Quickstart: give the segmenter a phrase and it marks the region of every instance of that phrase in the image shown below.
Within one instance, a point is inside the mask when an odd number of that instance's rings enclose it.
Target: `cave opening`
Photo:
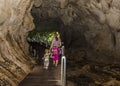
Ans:
[[[82,64],[83,66],[83,62],[87,63],[85,61],[86,59],[86,53],[87,55],[85,48],[87,48],[88,47],[85,36],[84,35],[85,31],[88,30],[88,27],[84,25],[79,25],[75,24],[77,22],[75,21],[74,21],[75,23],[71,24],[72,25],[67,24],[62,20],[61,16],[56,14],[57,16],[54,15],[54,11],[55,12],[57,11],[53,9],[51,11],[53,15],[48,15],[49,14],[47,10],[49,9],[49,7],[45,7],[37,6],[33,5],[31,12],[35,26],[34,30],[30,31],[28,35],[27,40],[30,46],[29,49],[30,53],[33,53],[32,57],[35,59],[37,64],[39,65],[43,65],[43,60],[41,59],[43,56],[45,48],[49,47],[51,42],[51,40],[49,41],[47,37],[51,37],[51,34],[55,33],[53,32],[58,32],[62,41],[63,42],[66,49],[66,57],[68,57],[67,60],[67,65],[68,71],[70,68],[70,72],[73,68],[73,70],[77,70],[74,68],[80,68],[81,64]],[[32,51],[31,50],[31,46],[34,47],[36,48]],[[68,78],[71,82],[70,77],[66,77]],[[78,77],[74,79],[78,79]],[[46,38],[47,40],[47,41],[45,40]],[[35,52],[35,56],[34,54]],[[72,13],[73,15],[73,12]],[[73,79],[73,76],[72,77]]]
[[[79,5],[75,4],[71,4],[76,2],[72,2],[70,3],[62,9],[63,8],[59,7],[59,4],[49,2],[49,5],[47,1],[42,1],[43,4],[39,3],[36,2],[31,11],[31,13],[34,19],[35,29],[34,31],[40,32],[44,32],[42,33],[45,34],[45,32],[54,32],[56,31],[60,33],[61,38],[64,43],[66,49],[67,63],[67,70],[71,72],[67,72],[68,76],[67,77],[68,81],[73,82],[78,85],[81,84],[81,85],[85,84],[86,86],[91,83],[92,84],[97,84],[93,81],[95,77],[91,75],[89,75],[89,73],[91,74],[96,71],[98,72],[96,74],[99,78],[98,71],[100,71],[100,69],[101,65],[104,70],[106,66],[106,65],[114,62],[109,62],[114,60],[109,58],[113,57],[115,57],[110,54],[111,52],[112,51],[108,51],[113,47],[111,45],[105,42],[105,40],[107,40],[111,41],[111,33],[109,33],[109,28],[106,24],[106,26],[101,25],[101,23],[102,19],[94,19],[96,18],[94,17],[99,15],[94,15],[90,12],[94,12],[90,9],[84,10],[87,9],[83,7],[79,7]],[[100,0],[95,1],[98,3],[101,3]],[[42,48],[40,53],[43,53],[44,49],[43,51]],[[42,47],[46,45],[43,42]],[[78,72],[78,70],[82,72],[80,73],[78,73]],[[70,73],[77,73],[76,75]],[[105,26],[108,29],[104,29]],[[107,34],[109,35],[109,36],[104,35]],[[87,73],[84,74],[83,71]],[[89,80],[93,80],[91,81],[89,83]],[[104,37],[108,37],[108,39],[106,38]],[[108,58],[109,60],[109,61],[107,60]],[[108,47],[105,46],[110,46]],[[106,49],[104,48],[105,47],[106,47]],[[109,67],[111,66],[110,64]],[[81,83],[84,82],[86,83]]]
[[[42,63],[43,65],[42,58],[43,56],[46,48],[49,49],[50,49],[50,45],[52,41],[53,37],[53,35],[56,31],[57,33],[59,38],[61,39],[63,36],[61,34],[61,30],[60,30],[63,25],[62,21],[58,18],[52,18],[44,17],[43,15],[39,15],[39,11],[34,11],[39,8],[37,8],[33,6],[32,11],[31,9],[31,14],[33,18],[33,21],[35,26],[34,30],[30,31],[29,32],[27,38],[26,36],[27,40],[28,44],[29,44],[29,52],[32,58],[36,60],[36,63],[41,65]],[[63,40],[62,43],[63,45]]]

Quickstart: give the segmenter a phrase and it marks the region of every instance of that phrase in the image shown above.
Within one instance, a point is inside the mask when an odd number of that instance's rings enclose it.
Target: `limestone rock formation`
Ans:
[[[33,19],[31,16],[30,11],[33,3],[32,0],[0,0],[0,86],[17,86],[20,81],[24,79],[24,78],[30,71],[30,69],[32,65],[34,62],[30,57],[28,54],[28,46],[26,40],[26,36],[28,31],[32,30],[34,27],[34,25],[32,21]]]

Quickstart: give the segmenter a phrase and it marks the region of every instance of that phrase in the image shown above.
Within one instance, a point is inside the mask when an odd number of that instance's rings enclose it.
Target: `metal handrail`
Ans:
[[[61,65],[61,84],[62,86],[66,86],[66,57],[64,55],[64,45],[62,48],[62,52]]]

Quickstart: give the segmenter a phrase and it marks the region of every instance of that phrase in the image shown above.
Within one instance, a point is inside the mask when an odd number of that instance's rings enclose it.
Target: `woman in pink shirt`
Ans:
[[[53,54],[53,63],[56,67],[58,65],[59,55],[61,43],[61,39],[59,37],[58,39],[58,34],[56,33],[54,33],[54,37],[51,44],[50,49],[52,50]]]

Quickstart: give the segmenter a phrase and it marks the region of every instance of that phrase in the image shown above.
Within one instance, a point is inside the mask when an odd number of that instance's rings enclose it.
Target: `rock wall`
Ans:
[[[66,48],[69,48],[73,54],[75,50],[80,51],[80,49],[83,49],[87,53],[87,57],[86,58],[90,60],[98,61],[102,62],[115,63],[119,62],[120,58],[119,50],[120,52],[120,43],[119,39],[120,33],[120,14],[119,16],[120,11],[120,7],[119,0],[48,0],[50,1],[42,0],[35,0],[35,3],[33,8],[32,9],[32,13],[37,17],[42,20],[42,19],[59,18],[63,23],[63,27],[60,27],[63,41],[64,41]],[[108,60],[109,58],[109,62]]]
[[[28,46],[26,40],[26,36],[28,31],[32,30],[34,27],[33,20],[30,13],[31,8],[33,4],[32,0],[0,0],[0,86],[17,86],[24,77],[30,72],[30,68],[31,68],[34,62],[30,57],[28,54]]]

